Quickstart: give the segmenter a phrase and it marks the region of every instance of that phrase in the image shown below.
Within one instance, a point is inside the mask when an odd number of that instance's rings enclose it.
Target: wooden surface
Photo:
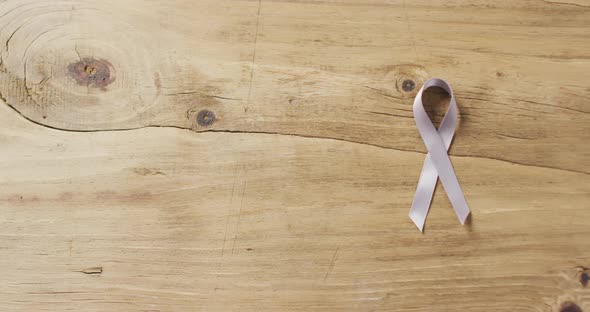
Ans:
[[[590,0],[522,1],[268,0],[150,1],[57,1],[6,0],[0,3],[0,311],[590,311],[590,147]],[[407,216],[426,150],[414,125],[411,104],[416,91],[428,77],[446,78],[454,88],[462,115],[450,156],[473,213],[468,225],[460,226],[440,184],[423,235]],[[434,120],[439,122],[448,97],[435,90],[426,96]]]

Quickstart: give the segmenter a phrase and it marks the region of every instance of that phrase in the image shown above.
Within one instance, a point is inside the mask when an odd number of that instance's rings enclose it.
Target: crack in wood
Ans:
[[[76,272],[78,272],[89,275],[99,275],[103,273],[103,267],[101,266],[99,267],[91,267],[83,269],[79,271]]]

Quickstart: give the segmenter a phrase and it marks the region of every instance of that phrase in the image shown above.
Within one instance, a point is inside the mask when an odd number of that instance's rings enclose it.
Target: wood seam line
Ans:
[[[150,125],[128,128],[106,129],[77,130],[67,129],[46,125],[31,119],[23,114],[7,102],[0,92],[0,100],[4,103],[20,116],[26,120],[36,125],[49,129],[66,132],[81,133],[108,132],[129,131],[147,128],[170,128],[184,130],[193,133],[206,133],[204,132],[219,133],[248,134],[275,135],[290,136],[304,138],[329,140],[352,143],[375,147],[395,151],[416,153],[426,155],[426,152],[421,151],[397,148],[390,147],[377,144],[332,137],[324,137],[300,134],[275,132],[269,131],[248,131],[221,129],[209,129],[196,131],[190,128],[171,125]],[[455,157],[493,160],[523,166],[550,169],[586,175],[590,175],[590,172],[581,171],[541,165],[534,165],[516,162],[508,160],[486,156],[460,155],[451,153],[450,156]]]

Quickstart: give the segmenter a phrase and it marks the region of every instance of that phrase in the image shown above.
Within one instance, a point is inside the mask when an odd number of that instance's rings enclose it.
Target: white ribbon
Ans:
[[[419,230],[423,231],[425,221],[436,185],[439,177],[460,222],[464,224],[470,212],[447,152],[453,138],[458,119],[458,108],[450,85],[444,80],[434,78],[425,82],[414,99],[413,109],[415,122],[428,151],[418,183],[417,188],[409,215]],[[431,87],[439,87],[448,92],[451,97],[450,105],[437,131],[426,112],[422,102],[423,91]]]

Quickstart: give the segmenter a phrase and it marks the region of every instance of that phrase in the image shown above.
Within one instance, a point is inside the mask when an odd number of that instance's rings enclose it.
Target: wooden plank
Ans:
[[[0,8],[0,136],[0,275],[0,310],[13,311],[457,311],[589,311],[590,219],[589,113],[590,1],[521,1],[514,3],[475,1],[245,1],[72,1],[6,0]],[[407,216],[425,150],[412,120],[411,103],[417,90],[428,77],[448,78],[456,93],[461,114],[451,158],[473,213],[469,225],[459,225],[443,190],[439,185],[424,235],[418,232]],[[435,122],[444,114],[445,95],[435,91],[426,95]]]

